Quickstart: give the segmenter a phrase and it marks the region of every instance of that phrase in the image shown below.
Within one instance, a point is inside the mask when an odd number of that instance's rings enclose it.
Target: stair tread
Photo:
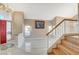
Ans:
[[[55,53],[52,52],[48,53],[48,55],[55,55],[53,54]]]
[[[77,52],[79,52],[79,45],[76,45],[66,40],[64,40],[63,43],[63,45],[67,47],[67,48],[71,48],[73,50]]]
[[[65,45],[58,45],[60,46],[59,49],[61,46],[61,50],[64,50],[64,52],[68,52],[68,54],[79,54],[79,52],[74,51],[74,50],[64,46]]]
[[[54,48],[52,51],[55,53],[53,54],[60,55],[65,55],[65,53],[58,48]]]
[[[67,39],[66,40],[74,44],[79,45],[79,38],[73,37],[67,37]]]

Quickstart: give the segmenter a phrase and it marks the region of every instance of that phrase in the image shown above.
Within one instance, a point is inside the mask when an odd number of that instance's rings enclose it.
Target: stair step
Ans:
[[[53,53],[57,55],[66,55],[64,52],[57,48],[53,48],[55,49],[52,49]]]
[[[65,53],[69,55],[75,55],[79,54],[79,53],[75,51],[72,49],[68,48],[63,45],[58,45],[58,49],[59,48],[65,52],[63,53]]]
[[[55,55],[53,54],[55,53],[52,52],[48,53],[48,55]]]
[[[52,52],[52,48],[50,52],[47,52],[48,55],[54,55],[53,50]]]
[[[77,52],[79,52],[79,46],[72,43],[66,40],[63,40],[62,43],[62,45],[66,46],[68,48],[72,49]]]
[[[73,43],[74,44],[75,44],[79,45],[79,38],[73,37],[66,37],[66,40]]]

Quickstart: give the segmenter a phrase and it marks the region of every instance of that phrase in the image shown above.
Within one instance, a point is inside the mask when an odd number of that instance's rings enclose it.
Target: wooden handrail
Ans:
[[[68,19],[64,19],[53,28],[51,29],[53,30],[49,30],[51,31],[46,34],[47,36],[55,29],[62,23],[66,20],[67,21],[78,21],[76,20]]]

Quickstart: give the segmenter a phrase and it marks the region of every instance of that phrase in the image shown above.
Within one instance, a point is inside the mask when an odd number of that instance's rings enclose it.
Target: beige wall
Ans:
[[[38,38],[46,37],[46,33],[48,32],[48,21],[46,19],[45,24],[45,28],[43,29],[36,29],[35,26],[35,20],[31,20],[30,18],[30,20],[28,19],[26,20],[25,21],[25,25],[30,25],[32,28],[31,36],[29,37],[35,38],[40,37]]]
[[[13,35],[17,35],[22,32],[22,28],[24,23],[24,16],[23,12],[18,11],[14,11],[12,15],[13,16],[12,27],[12,31]]]

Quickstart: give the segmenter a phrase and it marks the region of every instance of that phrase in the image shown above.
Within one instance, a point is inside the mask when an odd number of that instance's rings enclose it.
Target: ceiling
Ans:
[[[47,20],[51,20],[56,16],[69,17],[73,16],[77,14],[77,4],[75,3],[7,3],[5,4],[9,5],[9,8],[10,6],[13,10],[18,11],[23,11],[24,13],[24,18],[27,19],[38,19],[41,20],[39,19]]]

